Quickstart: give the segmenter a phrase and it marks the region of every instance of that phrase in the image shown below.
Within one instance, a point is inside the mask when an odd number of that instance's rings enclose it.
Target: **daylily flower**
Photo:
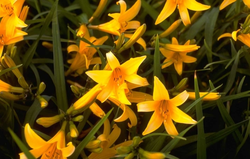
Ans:
[[[196,121],[179,109],[178,106],[182,105],[188,98],[189,94],[185,91],[184,91],[176,96],[170,100],[169,95],[167,90],[165,87],[155,75],[154,80],[154,84],[153,97],[154,101],[150,101],[142,102],[137,104],[138,110],[138,112],[149,112],[154,111],[146,128],[143,132],[142,135],[146,135],[156,130],[157,129],[164,123],[165,128],[169,135],[178,135],[178,133],[174,124],[172,120],[179,123],[191,124],[195,124],[197,122]]]
[[[123,32],[125,37],[130,38],[134,35],[132,34],[131,34],[131,30],[135,30],[139,28],[140,26],[140,22],[138,21],[132,21],[133,18],[137,15],[140,10],[141,6],[141,0],[137,0],[133,6],[127,10],[127,6],[125,1],[124,0],[120,0],[116,3],[119,4],[120,4],[120,13],[113,13],[107,14],[114,19],[111,20],[111,21],[98,25],[88,25],[88,28],[95,29],[115,35],[120,36]],[[141,45],[144,49],[145,51],[146,47],[145,42],[142,38],[139,38],[136,42]],[[130,32],[126,32],[128,29]]]
[[[5,45],[9,45],[20,41],[23,40],[23,36],[26,35],[27,35],[27,33],[17,28],[14,29],[13,34],[12,33],[9,37],[7,33],[7,28],[11,27],[12,23],[8,23],[2,19],[0,23],[0,57],[2,57],[3,50]]]
[[[201,11],[209,9],[210,7],[209,5],[205,5],[198,2],[195,1],[197,0],[167,0],[162,10],[158,16],[156,20],[155,25],[159,24],[160,23],[170,16],[175,10],[177,6],[179,13],[183,22],[185,26],[191,24],[190,17],[187,9],[189,9],[195,11]]]
[[[196,61],[197,59],[193,57],[187,55],[187,53],[197,50],[200,47],[196,45],[188,45],[190,44],[190,40],[189,40],[183,45],[179,45],[179,44],[176,38],[173,37],[172,40],[172,44],[166,44],[162,45],[165,47],[160,48],[161,53],[167,58],[163,61],[162,69],[167,67],[171,65],[172,64],[174,64],[175,69],[180,76],[182,74],[183,66],[183,62],[186,63],[192,63]]]
[[[136,73],[141,63],[145,60],[146,56],[136,57],[137,58],[132,58],[121,65],[117,58],[114,56],[112,52],[110,52],[106,54],[106,55],[109,67],[110,65],[111,70],[101,70],[87,71],[86,74],[96,82],[104,87],[100,93],[96,98],[102,102],[106,101],[113,92],[114,95],[121,103],[126,104],[131,104],[128,100],[125,94],[125,89],[127,89],[127,85],[125,81],[138,85],[143,86],[148,85],[148,83],[146,79],[141,77],[138,75]]]
[[[64,121],[61,128],[56,135],[49,140],[47,141],[44,140],[34,132],[31,128],[29,124],[26,124],[24,130],[24,132],[25,138],[28,144],[32,149],[30,152],[35,158],[39,158],[41,155],[42,157],[41,158],[53,158],[64,159],[68,157],[74,152],[75,148],[71,141],[69,142],[65,148],[65,128],[67,123],[68,122]],[[27,159],[27,158],[24,153],[20,153],[20,159]]]
[[[88,27],[92,29],[97,29],[101,31],[109,33],[115,35],[119,35],[127,30],[133,29],[137,29],[140,25],[140,22],[138,21],[131,21],[138,13],[141,7],[141,0],[137,0],[133,6],[129,9],[127,11],[127,6],[125,1],[124,0],[120,0],[116,3],[119,4],[120,4],[120,13],[112,13],[108,14],[109,16],[113,18],[114,19],[106,23],[98,25],[98,26],[89,25]]]
[[[221,10],[222,10],[229,5],[235,2],[237,0],[224,0],[221,4],[219,8]],[[248,0],[243,0],[244,4],[249,8],[250,8],[250,1]]]
[[[0,21],[3,21],[8,24],[8,26],[6,30],[7,31],[6,34],[8,36],[13,36],[15,28],[15,27],[22,28],[27,26],[19,17],[20,14],[22,9],[23,4],[25,0],[5,0],[0,2],[0,19],[2,16],[2,20]]]
[[[130,124],[129,122],[128,125],[130,128],[137,125],[137,118],[134,112],[130,107],[126,105],[121,103],[120,101],[115,98],[109,97],[109,100],[115,104],[120,108],[124,111],[123,112],[122,115],[115,119],[113,120],[116,122],[122,122],[128,119],[130,120]]]
[[[75,76],[82,74],[84,70],[88,69],[89,67],[89,65],[95,64],[99,64],[101,63],[101,59],[98,57],[93,57],[96,52],[97,52],[96,48],[92,47],[88,47],[91,46],[91,45],[81,40],[80,41],[79,47],[76,45],[75,44],[68,46],[67,50],[69,54],[70,53],[74,52],[76,53],[74,58],[67,61],[71,64],[69,68],[65,73],[66,76],[73,72],[77,71],[76,72]],[[98,39],[92,36],[93,37],[90,36],[86,27],[84,24],[80,27],[86,28],[86,29],[80,29],[77,34],[78,35],[82,38],[84,38],[90,42],[94,45],[102,45],[108,38],[108,36],[104,36]]]
[[[99,135],[97,139],[101,140],[102,142],[100,146],[102,149],[102,151],[98,153],[93,153],[93,152],[87,157],[90,159],[106,159],[114,157],[117,153],[116,149],[121,146],[127,146],[131,145],[133,141],[132,140],[126,141],[115,146],[111,147],[115,142],[118,138],[120,136],[121,130],[116,124],[113,127],[113,129],[111,133],[110,132],[110,124],[108,120],[107,119],[104,123],[104,127],[103,134]]]
[[[240,29],[236,30],[238,31],[234,31],[231,33],[225,33],[220,36],[220,38],[219,36],[217,40],[221,40],[219,39],[226,37],[232,37],[236,42],[237,40],[237,39],[249,47],[250,47],[250,35],[249,33],[245,34],[239,32],[242,30]],[[239,33],[240,33],[241,34],[237,35]]]

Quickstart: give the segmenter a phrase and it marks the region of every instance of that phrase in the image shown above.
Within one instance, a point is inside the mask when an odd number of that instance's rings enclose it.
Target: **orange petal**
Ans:
[[[187,25],[191,24],[190,18],[187,8],[183,5],[179,5],[178,7],[180,16],[182,20],[184,25],[187,26]]]
[[[158,106],[160,103],[159,101],[145,101],[147,102],[142,102],[137,104],[138,112],[150,112],[156,110]]]
[[[219,99],[221,96],[222,95],[220,95],[216,92],[212,92],[208,94],[207,93],[209,92],[199,92],[200,97],[204,97],[202,96],[207,95],[201,100],[206,101],[210,101]],[[195,94],[195,92],[188,92],[189,96],[189,99],[194,100],[196,99]]]
[[[182,59],[184,63],[192,63],[196,62],[197,59],[195,57],[189,56],[183,56]]]
[[[121,68],[122,72],[127,75],[130,75],[136,73],[138,69],[141,64],[146,58],[146,56],[140,56],[142,57],[131,58],[127,61],[122,64],[120,68]]]
[[[107,60],[112,70],[120,66],[120,64],[118,60],[112,52],[111,51],[107,53],[106,54]]]
[[[183,62],[179,60],[179,61],[176,62],[178,63],[174,63],[174,65],[175,69],[180,76],[182,74],[183,66]]]
[[[156,130],[162,125],[163,119],[161,115],[156,112],[154,112],[150,119],[150,120],[147,125],[147,126],[143,132],[142,135],[146,135]]]
[[[128,123],[129,128],[130,128],[137,125],[137,117],[132,109],[128,106],[126,106],[126,111],[127,111],[130,122],[131,123]]]
[[[239,40],[243,43],[249,47],[250,47],[250,34],[241,34],[238,36],[238,40]]]
[[[90,109],[93,113],[95,115],[98,117],[102,118],[105,114],[105,112],[98,106],[100,105],[96,105],[98,104],[94,102],[89,108],[90,108]]]
[[[138,13],[140,11],[141,5],[141,0],[137,0],[134,5],[130,8],[123,14],[121,14],[120,18],[119,16],[119,21],[129,21],[133,19]]]
[[[186,0],[182,1],[184,6],[190,10],[197,11],[201,11],[209,9],[211,7],[209,5],[205,5],[200,3],[195,0]]]
[[[73,44],[71,46],[70,44],[67,48],[67,52],[69,53],[73,52],[77,52],[79,49],[77,45]]]
[[[244,4],[249,8],[250,8],[250,1],[248,0],[243,0]]]
[[[108,143],[106,148],[109,148],[112,144],[113,146],[113,143],[117,140],[121,133],[121,129],[115,124],[113,125],[113,129],[111,133],[108,137],[109,138],[107,138],[109,142]]]
[[[164,120],[164,125],[165,129],[169,135],[178,135],[178,131],[176,129],[175,124],[174,126],[173,122],[171,118],[166,118],[168,119]]]
[[[235,40],[233,41],[237,41],[237,33],[242,29],[238,29],[238,30],[232,32],[232,38]]]
[[[173,0],[167,0],[162,10],[158,16],[156,20],[155,25],[156,25],[160,23],[170,16],[174,11],[175,10],[177,5],[175,1]]]
[[[122,122],[128,119],[127,107],[123,104],[120,104],[119,106],[123,111],[123,113],[117,118],[113,120],[116,122]]]
[[[66,158],[67,157],[68,157],[73,154],[74,150],[75,152],[75,146],[71,143],[73,142],[69,142],[66,147],[65,147],[61,149],[62,153],[62,156]]]
[[[86,74],[92,79],[96,82],[99,83],[107,84],[109,81],[111,77],[113,71],[107,70],[95,70],[93,71],[87,71]]]
[[[170,99],[171,103],[175,106],[180,106],[181,105],[188,99],[189,95],[187,92],[188,91],[183,91],[183,92],[174,97],[175,98]]]
[[[136,74],[131,74],[133,75],[126,76],[125,80],[129,82],[137,85],[144,86],[149,85],[149,82],[148,84],[147,79],[140,76]]]
[[[199,46],[195,45],[181,45],[169,44],[165,44],[164,48],[171,51],[178,52],[191,52],[196,50],[200,48]]]
[[[237,0],[224,0],[221,4],[219,8],[221,10],[222,10],[226,7],[232,3],[236,1]]]
[[[158,77],[154,76],[154,84],[153,97],[154,101],[169,100],[169,95],[167,90],[160,80],[159,81]]]
[[[110,80],[109,82],[103,89],[99,94],[97,97],[97,99],[101,101],[102,103],[106,101],[109,97],[116,86],[116,83],[113,82],[113,80]]]
[[[194,124],[197,122],[194,120],[188,115],[182,111],[177,107],[173,106],[172,106],[170,107],[169,108],[170,112],[170,116],[175,122],[187,124]]]
[[[230,33],[225,33],[223,34],[216,39],[219,40],[222,38],[227,37],[232,37],[232,34]]]
[[[27,142],[30,147],[35,149],[36,148],[42,147],[42,146],[46,145],[46,141],[45,141],[32,130],[29,124],[26,124],[24,130],[24,132],[25,138]]]

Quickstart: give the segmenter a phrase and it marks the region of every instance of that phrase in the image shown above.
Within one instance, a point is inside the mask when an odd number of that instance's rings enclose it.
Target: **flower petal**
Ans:
[[[176,96],[174,98],[170,99],[171,103],[175,106],[180,106],[181,105],[188,99],[189,95],[186,90]]]
[[[154,101],[167,100],[169,100],[169,95],[167,90],[160,80],[159,81],[158,77],[154,76],[154,84],[153,97]]]
[[[123,14],[120,15],[119,20],[120,21],[129,21],[133,19],[138,13],[140,11],[141,5],[141,0],[137,0],[134,5],[130,8]]]
[[[124,0],[120,0],[116,3],[118,4],[119,2],[120,6],[120,14],[122,14],[127,10],[127,6],[125,1]]]
[[[250,1],[248,0],[243,0],[244,4],[249,8],[250,8]]]
[[[116,122],[122,122],[128,119],[127,107],[123,104],[120,104],[119,106],[123,111],[123,113],[117,118],[113,120]]]
[[[177,107],[173,105],[172,104],[169,108],[170,114],[170,116],[175,122],[187,124],[194,124],[197,122],[194,120],[188,115],[182,111]]]
[[[184,6],[190,10],[197,11],[201,11],[209,9],[211,7],[209,5],[205,5],[200,3],[195,0],[186,0],[182,1]]]
[[[202,96],[207,95],[201,100],[206,101],[210,101],[219,99],[221,96],[222,95],[220,95],[216,92],[212,92],[208,94],[207,93],[209,92],[199,92],[200,97],[204,97]],[[189,96],[189,99],[193,100],[197,99],[195,97],[195,92],[188,92]]]
[[[113,72],[114,71],[106,70],[95,70],[93,71],[87,71],[86,74],[92,79],[96,82],[99,83],[106,84],[108,83]]]
[[[79,49],[77,45],[73,44],[71,46],[70,44],[67,48],[67,52],[69,53],[74,52],[78,52]]]
[[[182,20],[184,25],[187,26],[187,25],[191,24],[190,18],[187,8],[183,5],[179,5],[178,7],[180,16]]]
[[[62,153],[63,158],[64,157],[68,157],[73,154],[74,150],[75,152],[75,146],[71,143],[73,142],[70,142],[66,145],[68,146],[61,149]]]
[[[155,25],[156,25],[160,23],[170,16],[174,11],[175,10],[177,5],[175,1],[173,0],[167,0],[162,10],[158,16],[156,20]]]
[[[38,148],[31,150],[30,149],[30,153],[36,158],[39,158],[42,154],[46,152],[51,145],[52,144],[46,144]],[[20,159],[27,159],[27,158],[24,153],[19,153]]]
[[[165,129],[169,135],[178,135],[178,132],[174,124],[173,123],[172,119],[170,118],[166,118],[168,119],[164,120],[164,125]]]
[[[232,3],[236,1],[237,0],[224,0],[221,4],[219,8],[219,10],[222,10],[226,7]]]
[[[109,138],[107,138],[109,142],[108,143],[106,148],[109,148],[112,144],[113,146],[113,143],[117,140],[121,133],[121,129],[115,124],[113,125],[113,129],[111,133],[108,137]]]
[[[127,61],[122,64],[120,68],[121,68],[122,72],[127,75],[130,75],[136,73],[138,69],[141,64],[146,58],[146,56],[140,56],[142,57],[131,58]]]
[[[164,48],[171,51],[178,52],[191,52],[196,50],[200,48],[199,46],[195,45],[181,45],[169,44],[165,44]]]
[[[139,112],[150,112],[156,110],[158,106],[160,103],[159,101],[145,101],[147,102],[142,102],[137,104],[138,113]]]
[[[112,52],[111,51],[107,53],[106,54],[107,60],[112,70],[113,70],[118,67],[120,66],[120,64],[118,60]]]
[[[98,106],[100,105],[96,105],[98,104],[94,102],[91,106],[90,104],[90,108],[89,106],[90,109],[93,113],[95,115],[98,117],[102,118],[105,114],[105,112]]]
[[[137,117],[134,112],[130,107],[125,105],[126,109],[130,122],[129,124],[128,122],[128,127],[130,128],[137,125]]]
[[[250,34],[241,34],[238,36],[238,40],[239,40],[243,43],[249,47],[250,47]]]
[[[149,122],[148,122],[147,126],[143,132],[142,135],[146,135],[158,129],[162,124],[163,120],[162,116],[155,111],[151,117]]]
[[[232,37],[232,34],[230,33],[225,33],[223,34],[216,39],[219,40],[222,38],[227,37]]]
[[[99,94],[97,97],[97,99],[101,101],[102,103],[106,101],[109,97],[116,86],[116,83],[113,82],[113,80],[110,80],[109,82],[103,89]]]
[[[140,76],[136,74],[131,74],[133,75],[126,76],[125,80],[129,82],[137,85],[144,86],[149,85],[149,82],[148,84],[147,79]]]
[[[25,138],[27,142],[30,147],[36,149],[34,148],[39,148],[45,145],[46,145],[46,141],[45,141],[32,130],[29,124],[26,124],[24,130],[24,132]]]
[[[242,29],[238,29],[238,30],[232,32],[232,37],[234,41],[237,41],[237,33]]]
[[[175,69],[180,76],[182,74],[183,66],[183,62],[180,60],[178,60],[177,63],[174,63]]]
[[[185,63],[192,63],[196,62],[197,59],[195,57],[189,56],[182,56],[182,61]]]

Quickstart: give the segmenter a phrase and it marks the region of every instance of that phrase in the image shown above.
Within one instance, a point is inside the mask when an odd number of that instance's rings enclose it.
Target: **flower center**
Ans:
[[[122,72],[120,68],[115,68],[113,71],[113,79],[117,85],[118,86],[120,86],[122,83],[123,85],[124,79]]]
[[[160,104],[159,109],[161,115],[164,119],[165,120],[166,120],[169,114],[169,105],[167,100],[162,100]]]
[[[119,32],[121,33],[125,32],[127,28],[126,28],[128,24],[128,22],[124,21],[122,22],[120,22],[120,27]]]
[[[58,150],[57,147],[57,142],[56,142],[52,144],[51,144],[47,151],[43,154],[41,158],[48,159],[58,159],[62,158],[62,154],[61,150]]]
[[[7,5],[0,4],[0,6],[2,9],[3,11],[4,9],[4,13],[5,11],[7,15],[11,16],[13,13],[14,8],[13,8],[11,4],[5,4]]]
[[[182,60],[180,53],[176,52],[175,52],[173,56],[173,60],[175,64],[176,63],[181,60],[182,62],[181,58]]]

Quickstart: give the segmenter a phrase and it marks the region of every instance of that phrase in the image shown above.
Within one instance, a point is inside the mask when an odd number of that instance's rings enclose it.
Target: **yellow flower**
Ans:
[[[5,92],[20,93],[24,93],[24,89],[20,87],[14,87],[5,82],[1,80],[0,81],[0,92],[4,91]]]
[[[112,70],[101,70],[87,71],[86,74],[96,82],[102,85],[103,89],[97,97],[97,99],[98,99],[102,102],[106,101],[113,92],[114,95],[121,103],[126,104],[131,104],[128,100],[125,94],[125,89],[127,89],[127,85],[126,82],[129,82],[138,85],[143,86],[148,85],[148,83],[146,79],[136,74],[137,70],[141,63],[145,60],[146,56],[144,56],[133,58],[125,62],[121,65],[117,58],[114,56],[112,52],[110,52],[106,54],[106,55],[108,63],[111,69]]]
[[[237,0],[224,0],[221,4],[219,8],[221,10],[222,10],[229,5],[235,2]],[[248,0],[243,0],[244,4],[249,8],[250,8],[250,1]]]
[[[202,97],[205,95],[207,95],[201,100],[206,101],[210,101],[219,99],[221,96],[222,95],[220,95],[216,92],[212,92],[208,94],[207,93],[209,92],[199,92],[199,96]],[[195,92],[187,92],[189,95],[189,99],[194,100],[196,99],[195,94]]]
[[[179,123],[191,124],[195,124],[197,122],[196,121],[179,109],[178,106],[179,106],[185,102],[188,98],[189,94],[185,91],[184,91],[178,95],[171,99],[169,99],[169,95],[168,92],[165,87],[155,75],[154,80],[153,101],[142,102],[137,104],[138,110],[138,112],[149,112],[154,111],[154,112],[146,128],[143,132],[142,135],[146,135],[156,130],[157,129],[164,123],[165,128],[169,135],[178,135],[178,133],[174,124],[172,120]]]
[[[226,37],[232,37],[236,42],[237,40],[237,39],[249,47],[250,47],[250,34],[248,33],[244,34],[239,32],[241,31],[241,29],[237,29],[239,30],[234,31],[231,33],[225,33],[220,36],[220,38],[219,36],[217,40],[221,40],[219,39]],[[236,34],[241,33],[238,35]]]
[[[28,144],[32,149],[30,152],[35,158],[39,158],[41,155],[42,157],[41,158],[50,158],[50,159],[54,158],[63,159],[70,156],[74,151],[75,149],[74,145],[70,142],[68,143],[66,147],[65,146],[65,133],[66,121],[64,121],[61,128],[54,137],[47,141],[45,141],[32,130],[29,124],[26,124],[24,130],[24,132],[25,138]],[[25,159],[27,158],[24,153],[20,153],[20,159]]]
[[[190,40],[189,40],[183,45],[179,45],[177,39],[173,37],[172,40],[172,44],[165,44],[163,48],[160,48],[161,53],[166,57],[166,58],[163,63],[162,68],[165,68],[171,65],[172,64],[174,64],[175,69],[180,76],[182,74],[183,66],[183,62],[186,63],[192,63],[196,61],[197,59],[193,57],[187,55],[187,53],[197,50],[200,47],[196,45],[188,45],[190,44]]]
[[[194,0],[167,0],[162,10],[158,16],[156,20],[155,25],[159,24],[167,18],[175,11],[176,7],[178,8],[180,16],[185,26],[191,24],[190,17],[187,9],[189,9],[195,11],[201,11],[206,10],[210,8],[210,6],[199,3]]]
[[[89,25],[88,27],[92,29],[97,29],[101,31],[109,33],[115,35],[119,35],[127,30],[133,29],[137,29],[140,25],[140,22],[138,21],[131,21],[138,13],[141,7],[141,0],[137,0],[133,6],[129,9],[127,11],[127,6],[124,0],[120,0],[116,3],[119,4],[120,4],[120,13],[116,13],[108,14],[109,16],[113,18],[114,19],[106,23],[98,25],[98,26]]]
[[[23,36],[26,35],[27,35],[27,33],[16,28],[14,29],[14,33],[9,36],[7,34],[6,29],[10,27],[11,27],[12,23],[6,23],[6,21],[1,20],[0,25],[0,57],[2,56],[3,50],[5,45],[9,45],[20,41],[23,40]]]
[[[7,31],[6,35],[9,36],[13,36],[15,28],[18,27],[18,28],[22,28],[27,26],[19,17],[20,14],[22,9],[23,4],[25,0],[5,0],[0,2],[0,19],[2,16],[2,21],[6,22],[8,25],[7,29],[5,30]]]
[[[88,69],[89,67],[89,65],[96,64],[100,64],[101,62],[100,58],[98,57],[93,57],[96,52],[97,52],[96,48],[92,47],[88,47],[91,46],[91,45],[81,40],[80,41],[79,47],[76,45],[69,45],[67,49],[68,53],[76,52],[75,56],[74,58],[69,60],[68,62],[72,64],[71,65],[67,71],[65,73],[66,76],[70,74],[71,73],[76,71],[76,76],[82,74],[84,70]],[[98,39],[94,37],[90,37],[88,31],[89,30],[82,31],[84,30],[80,28],[80,29],[77,34],[78,35],[81,37],[83,37],[94,45],[102,45],[108,38],[108,36],[104,36]]]

